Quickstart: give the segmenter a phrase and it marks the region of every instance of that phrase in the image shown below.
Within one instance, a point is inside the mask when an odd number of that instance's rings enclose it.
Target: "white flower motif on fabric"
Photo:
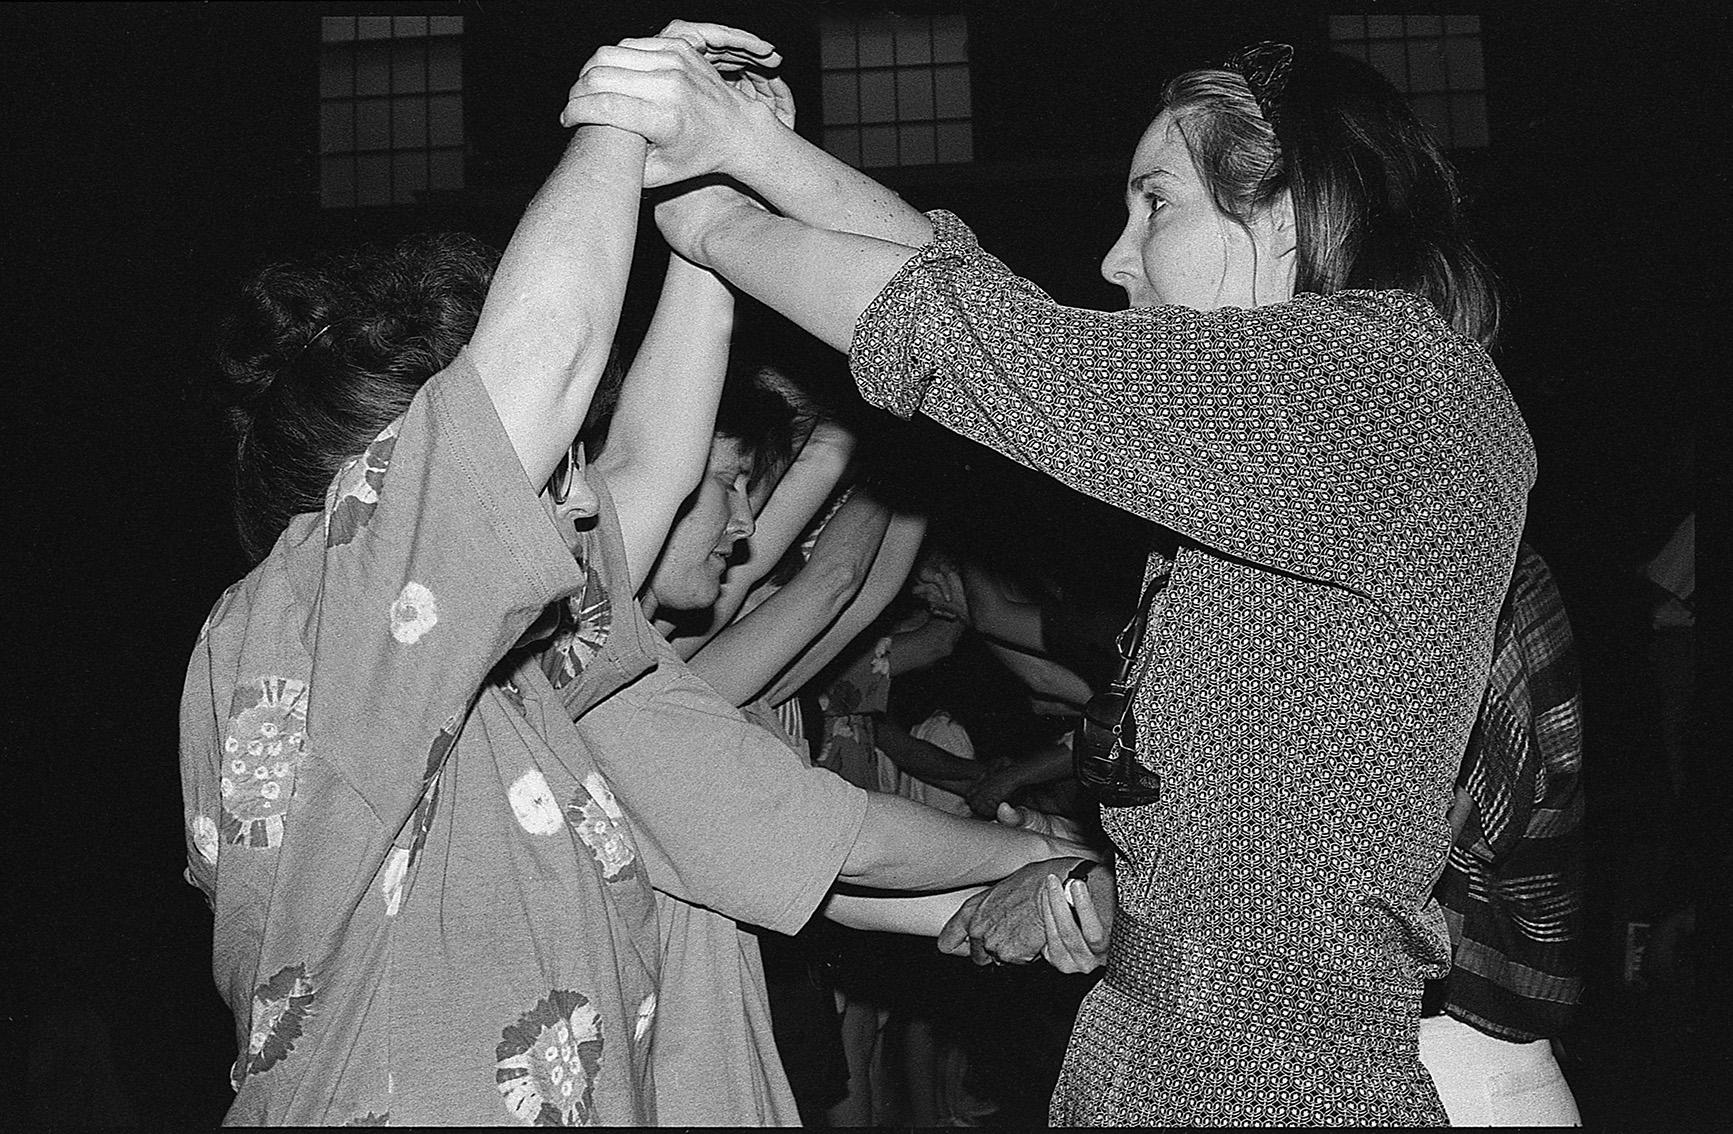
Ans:
[[[584,778],[583,783],[586,790],[609,818],[617,823],[623,821],[624,814],[606,781],[599,772],[592,772]]]
[[[318,994],[303,965],[297,964],[285,968],[255,990],[252,1003],[252,1018],[248,1046],[238,1066],[242,1077],[267,1071],[292,1053],[296,1042],[302,1035]]]
[[[373,453],[365,451],[343,463],[327,490],[327,508],[332,510],[343,498],[350,498],[364,504],[376,504],[379,500],[377,483],[368,477],[369,473],[383,471],[381,463]],[[391,423],[370,442],[369,449],[374,449],[394,440],[400,433],[402,422],[400,417]]]
[[[569,821],[581,840],[591,851],[607,881],[616,881],[631,868],[636,860],[635,849],[624,825],[624,815],[606,782],[598,773],[592,773],[584,779],[585,795],[573,799],[566,809]]]
[[[389,853],[381,872],[379,886],[380,892],[385,901],[386,915],[394,918],[400,907],[404,883],[411,856],[408,848],[394,846]]]
[[[637,1011],[634,1033],[635,1042],[642,1042],[653,1025],[657,1002],[656,994],[651,993],[642,1001]]]
[[[264,849],[282,844],[286,818],[305,744],[307,688],[303,681],[279,677],[263,677],[238,686],[234,702],[243,704],[256,695],[257,701],[230,720],[224,744],[226,762],[217,787],[223,799],[223,812],[218,821],[219,838],[230,843]]]
[[[495,1081],[509,1114],[523,1125],[550,1126],[578,1126],[594,1124],[594,1084],[600,1070],[604,1046],[601,1017],[586,997],[571,990],[554,990],[504,1031],[496,1050]]]
[[[204,815],[199,815],[194,818],[191,827],[193,841],[196,851],[207,864],[213,865],[217,864],[219,838],[218,827],[214,820]]]
[[[392,635],[398,642],[408,645],[416,643],[438,623],[437,601],[433,593],[422,584],[412,581],[406,583],[397,599],[392,603],[389,614]]]
[[[545,778],[539,770],[532,768],[522,774],[508,789],[508,800],[519,825],[531,835],[550,835],[559,831],[563,824],[562,810]]]
[[[365,452],[343,464],[328,489],[325,504],[325,524],[327,547],[335,547],[349,544],[367,523],[378,505],[380,489],[384,482],[403,421],[400,417],[387,426],[370,444]]]

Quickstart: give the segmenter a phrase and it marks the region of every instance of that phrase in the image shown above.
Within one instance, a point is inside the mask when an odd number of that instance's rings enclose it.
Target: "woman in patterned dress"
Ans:
[[[1150,559],[1150,616],[1133,666],[1137,759],[1119,770],[1160,796],[1107,793],[1103,823],[1116,844],[1117,905],[1103,979],[1081,1009],[1051,1110],[1059,1124],[1440,1124],[1446,1117],[1416,1051],[1422,981],[1446,969],[1450,942],[1430,887],[1448,847],[1451,786],[1484,685],[1491,639],[1534,477],[1533,444],[1485,348],[1498,322],[1492,281],[1462,234],[1453,174],[1397,91],[1362,62],[1268,43],[1170,81],[1127,170],[1127,226],[1102,266],[1132,305],[1114,314],[1063,307],[984,251],[956,216],[914,212],[894,194],[782,129],[688,51],[626,40],[580,79],[567,121],[604,119],[646,134],[678,122],[678,139],[652,148],[646,176],[657,183],[719,171],[749,184],[784,215],[720,204],[663,226],[672,245],[848,353],[866,399],[903,415],[918,413],[1177,534],[1177,553]],[[1066,859],[1021,872],[963,910],[948,936],[982,960],[1028,960],[1049,943],[1041,920],[1063,912]]]

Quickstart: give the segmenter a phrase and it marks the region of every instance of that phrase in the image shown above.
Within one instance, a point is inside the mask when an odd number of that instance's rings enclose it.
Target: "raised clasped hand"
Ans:
[[[564,126],[598,122],[639,134],[651,143],[643,179],[648,188],[719,172],[753,132],[776,121],[792,126],[794,105],[785,83],[766,74],[782,61],[772,45],[751,33],[717,24],[674,21],[655,37],[630,38],[595,51],[570,91],[560,119]]]

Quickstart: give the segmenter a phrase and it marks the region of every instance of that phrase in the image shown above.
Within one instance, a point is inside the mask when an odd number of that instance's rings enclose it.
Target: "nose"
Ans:
[[[755,532],[755,520],[748,495],[743,489],[736,488],[730,490],[729,500],[730,510],[729,517],[725,530],[725,536],[731,544],[750,537]]]
[[[1109,283],[1122,288],[1129,288],[1135,280],[1140,266],[1134,235],[1129,222],[1103,259],[1100,269],[1101,276]]]
[[[562,499],[556,497],[555,504],[558,515],[565,521],[593,519],[599,513],[599,496],[589,483],[584,469],[578,468],[572,471]]]

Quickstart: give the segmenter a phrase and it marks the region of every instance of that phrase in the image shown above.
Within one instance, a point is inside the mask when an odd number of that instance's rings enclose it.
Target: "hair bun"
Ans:
[[[410,237],[394,245],[322,255],[300,263],[270,263],[245,282],[234,308],[221,325],[215,359],[221,376],[215,394],[227,408],[254,413],[285,387],[329,377],[335,368],[370,373],[442,368],[471,335],[498,255],[471,237],[441,234]]]
[[[328,274],[299,265],[273,264],[261,270],[244,286],[236,306],[221,327],[216,359],[223,380],[217,394],[232,408],[251,409],[272,393],[278,383],[316,342],[330,343],[329,327],[345,305],[339,288]]]

